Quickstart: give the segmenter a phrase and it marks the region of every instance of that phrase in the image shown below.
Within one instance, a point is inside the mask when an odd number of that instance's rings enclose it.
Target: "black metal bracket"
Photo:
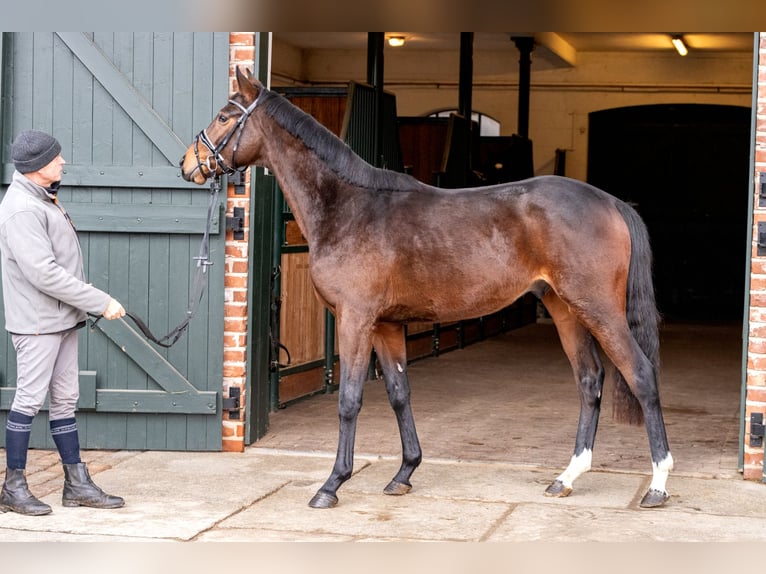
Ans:
[[[752,447],[759,447],[763,446],[764,432],[765,428],[764,423],[764,417],[763,413],[751,413],[750,422],[750,438],[749,445]]]
[[[766,255],[766,222],[758,222],[757,231],[757,256],[762,256]]]
[[[240,416],[239,410],[240,406],[241,389],[238,387],[229,387],[229,398],[224,397],[222,400],[222,410],[228,413],[230,420],[239,420]]]
[[[236,240],[244,240],[244,230],[245,212],[243,207],[233,207],[233,217],[226,217],[226,230],[233,230],[233,238]]]
[[[761,172],[759,178],[759,189],[758,198],[759,202],[758,207],[766,207],[766,172]]]
[[[245,179],[243,171],[237,171],[229,176],[229,181],[234,187],[234,195],[245,195]]]

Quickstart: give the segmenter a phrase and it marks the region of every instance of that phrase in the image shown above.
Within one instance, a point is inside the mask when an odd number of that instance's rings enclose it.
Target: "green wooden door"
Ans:
[[[206,222],[209,190],[182,181],[177,164],[195,132],[208,123],[228,94],[229,35],[225,33],[7,33],[0,35],[0,96],[0,197],[14,174],[9,152],[14,135],[24,129],[44,129],[59,139],[67,164],[60,194],[79,231],[89,281],[121,301],[126,308],[144,319],[155,334],[162,335],[184,319],[196,267],[194,261]],[[145,340],[128,320],[100,321],[95,328],[80,331],[81,394],[78,419],[83,448],[183,450],[219,450],[221,446],[221,404],[223,351],[224,257],[223,207],[219,204],[211,234],[211,259],[205,295],[187,333],[171,349],[162,349]],[[0,429],[4,428],[16,384],[15,357],[9,336],[2,329],[0,343]],[[32,447],[53,447],[42,412],[33,426]]]

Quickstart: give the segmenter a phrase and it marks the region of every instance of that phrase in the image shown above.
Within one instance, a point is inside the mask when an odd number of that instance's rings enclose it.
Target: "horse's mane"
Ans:
[[[411,191],[418,186],[418,181],[406,174],[374,167],[362,159],[344,142],[323,126],[311,116],[292,104],[288,100],[272,91],[264,93],[263,110],[283,128],[304,143],[308,149],[314,152],[323,163],[340,178],[356,186],[374,190]]]

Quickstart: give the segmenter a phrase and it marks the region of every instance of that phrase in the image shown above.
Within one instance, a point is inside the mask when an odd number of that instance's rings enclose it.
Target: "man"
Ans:
[[[59,142],[47,133],[33,130],[21,132],[12,144],[12,158],[16,170],[0,207],[0,256],[6,326],[17,354],[17,388],[6,425],[6,450],[7,466],[4,483],[0,496],[0,512],[12,511],[28,515],[49,514],[53,509],[30,493],[25,476],[29,439],[33,419],[42,406],[48,392],[50,397],[49,418],[50,430],[63,464],[65,479],[62,500],[64,506],[86,506],[98,508],[117,508],[124,505],[123,498],[106,494],[94,484],[81,457],[75,413],[79,393],[78,368],[78,329],[85,325],[86,313],[99,314],[110,320],[121,317],[126,313],[121,304],[106,293],[85,282],[81,248],[75,228],[65,211],[56,200],[65,162]]]

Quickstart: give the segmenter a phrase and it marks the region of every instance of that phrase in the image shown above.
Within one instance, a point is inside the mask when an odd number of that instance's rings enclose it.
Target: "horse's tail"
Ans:
[[[656,305],[652,276],[652,257],[648,234],[645,224],[634,209],[622,201],[617,201],[617,208],[628,226],[631,240],[631,254],[627,284],[626,314],[630,330],[641,349],[652,364],[656,381],[659,380],[660,361],[659,352],[659,336],[658,329],[660,318]],[[638,401],[631,391],[621,373],[615,368],[615,381],[613,401],[613,416],[616,421],[638,425],[643,424],[643,411]]]

